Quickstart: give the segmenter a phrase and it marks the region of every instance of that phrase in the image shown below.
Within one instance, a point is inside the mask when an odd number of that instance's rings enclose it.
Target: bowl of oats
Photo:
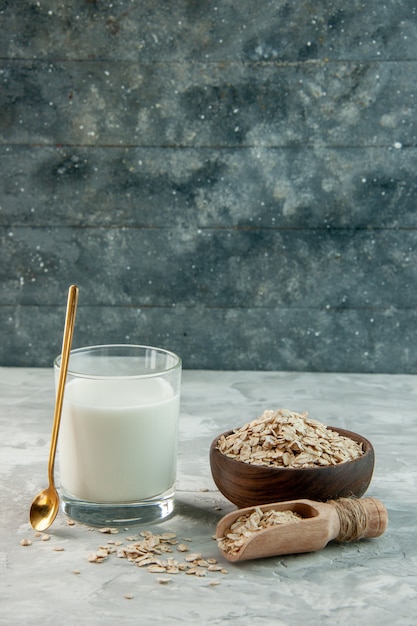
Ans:
[[[325,501],[345,497],[361,497],[366,491],[372,479],[375,459],[373,446],[366,438],[356,433],[324,424],[309,418],[307,413],[298,413],[283,409],[264,411],[261,416],[239,428],[225,432],[215,438],[210,446],[210,467],[215,484],[225,497],[240,508],[275,502],[305,498],[318,501]]]

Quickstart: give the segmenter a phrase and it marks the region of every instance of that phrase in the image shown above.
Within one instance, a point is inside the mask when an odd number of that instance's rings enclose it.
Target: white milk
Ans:
[[[135,502],[161,494],[174,486],[175,481],[177,429],[179,409],[179,394],[174,396],[172,388],[165,380],[151,378],[139,380],[132,379],[106,380],[74,379],[66,385],[59,440],[60,482],[66,493],[82,500],[108,503]]]

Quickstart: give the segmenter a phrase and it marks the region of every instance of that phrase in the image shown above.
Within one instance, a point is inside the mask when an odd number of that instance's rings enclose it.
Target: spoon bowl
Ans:
[[[35,497],[31,505],[29,517],[31,525],[35,530],[42,532],[49,528],[55,519],[59,509],[59,496],[55,486],[54,477],[54,468],[56,452],[65,386],[68,365],[72,342],[78,296],[78,287],[72,284],[69,289],[63,340],[62,349],[62,359],[57,390],[52,432],[48,466],[48,470],[49,486]]]
[[[59,509],[59,497],[56,489],[53,485],[49,485],[49,487],[39,493],[33,500],[30,511],[30,521],[33,528],[42,532],[48,529],[53,522]]]

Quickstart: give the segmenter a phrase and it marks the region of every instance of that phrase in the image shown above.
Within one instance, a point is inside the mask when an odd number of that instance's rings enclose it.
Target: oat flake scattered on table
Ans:
[[[220,437],[217,446],[220,451],[228,457],[254,465],[297,468],[301,467],[324,466],[334,465],[355,459],[363,454],[362,445],[328,428],[325,424],[309,418],[307,413],[298,414],[283,408],[276,411],[267,410],[258,418],[235,430],[229,435]]]
[[[159,535],[143,529],[136,538],[128,536],[127,540],[133,542],[126,545],[121,542],[108,541],[106,545],[101,546],[86,558],[90,563],[101,563],[106,560],[112,555],[125,559],[141,568],[145,568],[149,573],[170,575],[182,573],[202,578],[209,573],[216,572],[222,574],[227,574],[227,570],[212,557],[205,558],[201,553],[188,553],[188,548],[183,544],[179,544],[175,533],[164,533]],[[158,577],[157,581],[163,585],[171,580],[164,577]],[[175,551],[187,554],[179,561],[175,556]],[[98,532],[110,532],[106,528]],[[115,543],[122,544],[116,547]]]

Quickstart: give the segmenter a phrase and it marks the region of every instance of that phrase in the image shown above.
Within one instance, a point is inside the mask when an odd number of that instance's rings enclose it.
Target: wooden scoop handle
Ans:
[[[361,499],[349,498],[344,498],[326,503],[335,508],[338,514],[340,523],[340,529],[338,535],[334,538],[339,541],[354,541],[363,538],[373,538],[382,535],[386,529],[388,524],[388,514],[386,509],[382,502],[375,498],[370,497]]]

